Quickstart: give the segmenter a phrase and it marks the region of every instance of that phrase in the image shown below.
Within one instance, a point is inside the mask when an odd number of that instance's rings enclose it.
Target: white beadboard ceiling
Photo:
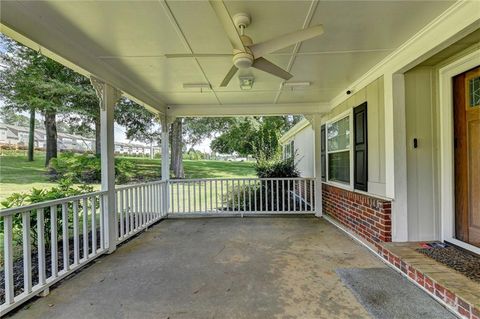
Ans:
[[[109,78],[126,92],[151,105],[166,106],[204,104],[231,104],[320,103],[330,101],[343,88],[360,76],[448,8],[454,1],[400,1],[225,1],[227,8],[232,16],[239,12],[249,13],[253,19],[246,32],[256,43],[302,28],[310,16],[309,25],[323,24],[325,32],[322,36],[302,43],[297,54],[293,54],[293,46],[271,54],[266,58],[284,68],[290,66],[293,77],[290,81],[312,82],[309,88],[293,90],[281,89],[282,80],[258,70],[251,69],[242,71],[239,75],[252,75],[256,79],[252,91],[241,91],[236,76],[226,88],[219,88],[220,83],[232,64],[230,57],[166,59],[165,54],[182,53],[231,53],[230,44],[208,1],[2,1],[1,6],[1,23],[96,75]],[[183,83],[211,83],[212,91],[184,90]]]

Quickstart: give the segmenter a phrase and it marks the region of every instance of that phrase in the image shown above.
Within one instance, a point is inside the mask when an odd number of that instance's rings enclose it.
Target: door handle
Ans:
[[[417,138],[414,138],[413,141],[413,147],[416,148],[418,147],[418,142]]]

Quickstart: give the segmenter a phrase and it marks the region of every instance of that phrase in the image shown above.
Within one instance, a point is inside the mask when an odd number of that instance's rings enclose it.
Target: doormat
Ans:
[[[415,249],[419,252],[461,273],[467,277],[475,281],[480,283],[480,256],[471,253],[453,246],[440,247],[438,246],[432,246],[428,248],[423,248]]]
[[[389,268],[353,268],[349,269],[337,269],[336,272],[341,279],[345,286],[351,289],[356,298],[370,314],[373,318],[378,319],[392,318],[401,319],[411,318],[434,319],[454,319],[456,317],[440,304],[419,288],[395,271]]]

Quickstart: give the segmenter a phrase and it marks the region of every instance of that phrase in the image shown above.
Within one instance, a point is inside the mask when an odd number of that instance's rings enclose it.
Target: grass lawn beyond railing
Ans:
[[[18,151],[7,151],[3,150],[0,155],[0,202],[13,193],[18,193],[27,192],[33,188],[49,188],[57,185],[56,181],[50,181],[45,166],[44,168],[45,157],[44,153],[38,152],[35,153],[35,160],[32,162],[27,161],[26,152]],[[213,160],[184,160],[185,177],[190,179],[195,178],[218,178],[255,177],[254,162],[233,162]],[[131,157],[117,156],[120,158],[131,160],[136,166],[134,173],[137,180],[150,181],[161,179],[161,159],[154,159],[138,157]],[[95,190],[100,190],[100,184],[93,184]]]

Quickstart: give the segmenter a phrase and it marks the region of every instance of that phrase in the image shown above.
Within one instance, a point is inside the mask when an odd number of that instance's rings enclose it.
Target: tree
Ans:
[[[280,136],[293,126],[299,119],[299,117],[285,116],[276,116],[274,117],[251,117],[237,118],[229,127],[225,132],[212,141],[211,146],[212,150],[217,152],[226,154],[237,153],[243,156],[247,156],[252,155],[257,161],[262,160],[267,160],[272,159],[279,154],[279,140]]]
[[[5,107],[20,111],[30,111],[30,125],[29,154],[33,156],[33,138],[35,122],[35,111],[43,114],[45,120],[46,140],[46,159],[45,166],[49,164],[50,159],[57,156],[57,140],[56,117],[58,113],[65,111],[69,104],[69,97],[75,93],[75,88],[71,81],[77,74],[71,70],[36,52],[2,36],[1,41],[7,50],[0,56],[3,67],[0,71],[0,90],[6,102]]]

